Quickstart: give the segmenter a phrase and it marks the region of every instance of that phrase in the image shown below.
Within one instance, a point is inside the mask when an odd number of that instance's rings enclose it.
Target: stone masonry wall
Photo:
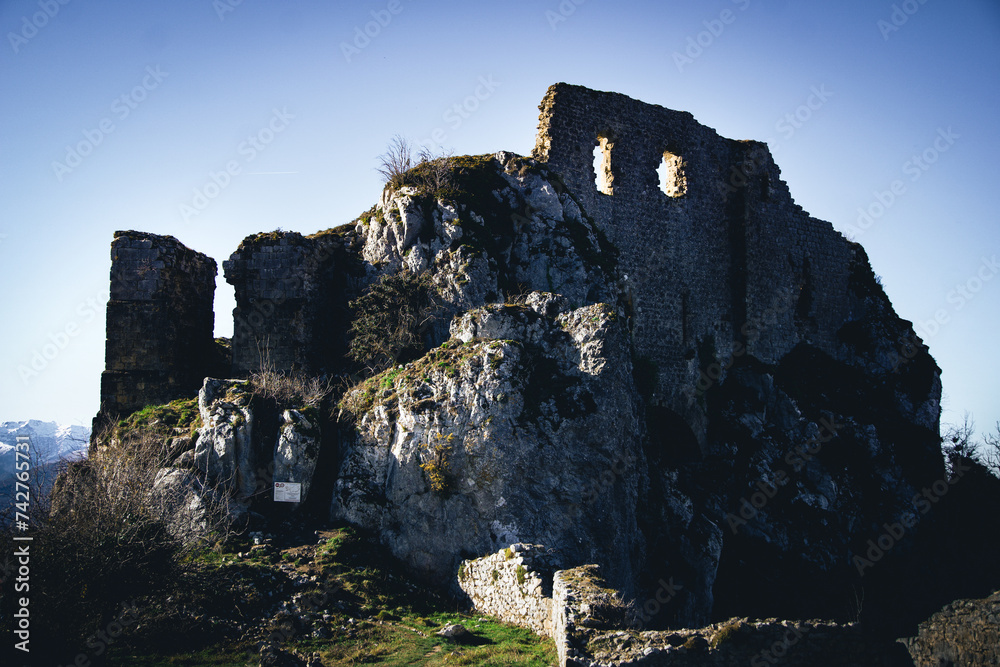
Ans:
[[[458,584],[471,598],[477,610],[552,638],[556,645],[559,666],[598,667],[654,666],[689,667],[780,664],[805,667],[816,665],[863,665],[874,667],[909,664],[905,649],[899,644],[867,634],[861,626],[814,620],[802,621],[731,619],[703,627],[658,631],[636,630],[637,616],[621,594],[607,584],[597,564],[553,571],[543,546],[515,544],[509,548],[479,559],[463,561],[458,574]],[[977,634],[980,659],[996,646],[996,624],[989,628],[991,616],[979,609],[972,634]],[[997,664],[982,661],[947,663],[978,665]],[[917,662],[921,665],[946,664],[935,662]]]
[[[990,597],[979,600],[959,600],[950,604],[919,625],[918,636],[900,641],[906,645],[916,667],[937,667],[941,665],[960,665],[968,667],[984,667],[988,665],[1000,665],[1000,592],[995,592]]]
[[[247,237],[223,265],[226,281],[235,286],[237,306],[234,311],[234,332],[232,344],[233,376],[243,377],[266,366],[277,371],[309,371],[328,370],[339,365],[345,351],[346,309],[349,276],[341,264],[346,263],[343,237],[333,234],[305,237],[297,233],[280,231]]]
[[[633,309],[633,332],[638,355],[654,362],[659,369],[658,390],[653,401],[683,415],[699,437],[703,417],[695,399],[701,370],[714,360],[729,358],[734,345],[767,362],[776,362],[799,341],[807,341],[836,357],[838,331],[848,318],[847,283],[854,247],[827,223],[813,218],[794,203],[766,146],[758,142],[729,140],[695,121],[691,114],[640,102],[627,96],[558,83],[550,88],[543,100],[534,157],[554,168],[621,251],[620,261]],[[597,145],[605,149],[604,191],[598,190],[593,162]],[[666,161],[675,171],[669,196],[658,185],[657,167]]]
[[[111,250],[112,267],[106,330],[106,367],[101,380],[101,410],[98,420],[128,413],[150,404],[161,404],[177,398],[196,395],[212,359],[214,320],[213,304],[217,266],[213,259],[187,248],[172,237],[132,231],[118,231],[115,235]]]
[[[536,545],[514,544],[508,548],[479,559],[463,561],[459,571],[458,580],[459,586],[470,598],[476,609],[510,623],[529,628],[542,635],[553,636],[553,629],[551,624],[552,568],[544,547]]]

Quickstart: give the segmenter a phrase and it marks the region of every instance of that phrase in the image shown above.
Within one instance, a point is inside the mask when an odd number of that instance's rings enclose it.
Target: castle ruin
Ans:
[[[534,157],[556,171],[621,252],[620,262],[632,304],[634,340],[639,361],[653,364],[659,375],[653,402],[681,414],[699,436],[702,413],[695,399],[720,377],[710,364],[746,354],[774,364],[799,342],[808,342],[836,358],[839,344],[836,333],[850,317],[846,290],[853,260],[867,262],[860,247],[850,243],[827,222],[810,217],[793,200],[765,143],[727,139],[693,119],[691,114],[637,101],[622,94],[599,92],[578,86],[556,83],[543,98]],[[595,172],[595,147],[601,164]]]
[[[560,174],[574,196],[620,250],[620,266],[630,307],[637,362],[656,375],[653,403],[675,427],[686,424],[695,440],[703,443],[704,411],[697,398],[721,378],[728,360],[745,354],[773,364],[802,341],[838,357],[838,331],[851,317],[847,286],[854,264],[868,265],[863,250],[834,230],[831,224],[811,217],[795,203],[764,143],[726,139],[688,114],[626,97],[562,83],[551,86],[543,100],[533,157]],[[188,250],[171,238],[129,232],[117,234],[113,250],[112,295],[108,310],[107,370],[102,381],[102,413],[119,414],[197,389],[211,343],[214,260]],[[231,376],[242,377],[262,367],[315,372],[336,368],[346,351],[349,296],[356,291],[356,257],[347,236],[278,232],[248,237],[224,265],[226,278],[236,289]],[[600,165],[595,174],[594,149],[599,151]]]

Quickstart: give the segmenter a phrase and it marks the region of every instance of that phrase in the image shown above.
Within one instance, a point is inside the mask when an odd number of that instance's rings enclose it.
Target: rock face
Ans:
[[[419,361],[380,374],[346,395],[342,406],[356,421],[356,430],[346,434],[331,515],[376,531],[395,554],[429,576],[448,584],[462,555],[486,553],[529,537],[548,546],[557,562],[600,562],[628,589],[633,581],[643,544],[635,522],[640,479],[635,465],[627,470],[617,464],[640,459],[638,397],[633,388],[624,326],[611,307],[601,304],[575,309],[551,295],[531,294],[523,305],[494,305],[471,311],[453,322],[451,340]]]
[[[245,514],[245,506],[232,502],[223,489],[210,488],[205,483],[203,477],[188,469],[174,468],[164,468],[159,471],[154,482],[152,493],[153,503],[159,510],[159,516],[172,536],[186,544],[194,543],[210,534],[219,518],[228,515],[228,521],[238,522]]]
[[[941,665],[960,665],[970,667],[981,667],[1000,664],[1000,591],[987,598],[979,600],[960,600],[948,605],[919,626],[918,636],[902,640],[917,667],[937,667]]]
[[[249,510],[272,512],[272,481],[297,482],[301,484],[301,501],[292,507],[297,508],[307,500],[319,458],[322,436],[317,409],[307,407],[279,410],[275,403],[256,396],[253,385],[249,381],[206,378],[197,398],[202,425],[185,451],[172,453],[172,466],[163,468],[157,476],[153,492],[171,532],[186,543],[205,537],[219,523],[231,522],[240,525],[246,520]],[[183,449],[188,439],[174,439],[182,442],[174,450]]]
[[[274,456],[274,481],[301,483],[301,503],[307,499],[318,460],[321,443],[321,437],[318,417],[315,410],[285,410],[282,415],[282,422]]]
[[[253,449],[254,414],[251,408],[251,392],[247,382],[218,380],[207,378],[199,395],[199,408],[204,426],[199,430],[194,450],[194,463],[212,486],[223,485],[230,489],[238,502],[248,503],[257,486],[255,471],[256,458]]]

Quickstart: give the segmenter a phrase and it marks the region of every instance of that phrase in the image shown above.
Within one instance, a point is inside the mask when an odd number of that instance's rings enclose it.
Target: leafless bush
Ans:
[[[454,154],[445,151],[435,154],[424,146],[418,154],[419,160],[416,171],[421,187],[432,193],[453,186],[452,169],[451,159]]]
[[[994,432],[985,434],[983,438],[983,455],[984,461],[994,474],[1000,477],[1000,422],[996,422]]]
[[[291,373],[280,372],[272,370],[262,370],[257,372],[253,372],[250,379],[256,393],[263,396],[274,400],[281,406],[296,407],[301,406],[319,408],[324,400],[333,390],[333,381],[327,378]]]
[[[423,146],[414,158],[413,145],[405,138],[397,134],[392,138],[386,151],[378,157],[379,163],[377,170],[383,177],[383,181],[394,189],[407,185],[417,187],[428,192],[433,193],[452,185],[451,166],[452,153],[443,150],[437,154]]]
[[[81,648],[85,637],[110,623],[124,602],[154,593],[170,583],[178,571],[179,557],[195,544],[184,544],[168,529],[168,497],[155,491],[158,476],[166,462],[167,444],[162,434],[151,428],[120,433],[114,425],[96,439],[104,445],[95,447],[88,458],[68,464],[53,486],[50,507],[38,503],[30,515],[31,555],[32,627],[39,627],[39,643],[44,646],[50,640],[60,646]],[[225,494],[206,494],[202,519],[207,533],[222,540],[228,535],[230,520]],[[4,532],[4,541],[11,540],[11,534]]]
[[[1000,422],[996,422],[994,432],[984,434],[981,440],[977,441],[975,423],[969,413],[965,413],[960,424],[947,425],[942,434],[943,449],[950,474],[952,461],[957,458],[968,459],[975,461],[989,470],[995,475],[1000,476]]]
[[[282,407],[304,407],[319,408],[325,398],[334,391],[334,381],[329,378],[299,373],[276,370],[270,356],[270,348],[267,340],[257,343],[260,370],[251,372],[250,379],[254,392],[259,395],[274,400]]]
[[[404,183],[404,175],[415,166],[413,158],[413,148],[409,140],[398,134],[392,138],[386,151],[378,157],[379,163],[377,170],[383,177],[384,182],[395,188],[401,187]]]

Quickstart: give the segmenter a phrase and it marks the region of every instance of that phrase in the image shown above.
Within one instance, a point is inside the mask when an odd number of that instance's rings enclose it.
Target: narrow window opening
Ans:
[[[608,195],[613,195],[613,174],[611,164],[611,154],[614,144],[606,136],[599,136],[595,145],[593,166],[595,174],[595,184],[599,192]]]
[[[686,193],[687,184],[683,168],[684,166],[682,158],[669,151],[663,152],[663,159],[657,170],[658,176],[658,181],[661,191],[668,196],[674,198],[682,196]]]

